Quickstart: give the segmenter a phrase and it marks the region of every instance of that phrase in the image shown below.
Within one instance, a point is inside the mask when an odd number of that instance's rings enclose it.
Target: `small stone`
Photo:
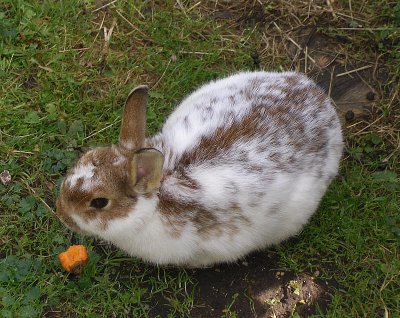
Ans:
[[[277,273],[276,271],[275,277],[278,279],[282,278],[285,274],[285,272],[279,271]]]
[[[3,184],[4,185],[8,185],[11,181],[11,175],[9,171],[8,170],[4,170],[0,175],[0,179]]]
[[[345,117],[346,121],[350,122],[350,121],[354,120],[355,116],[354,112],[350,110],[346,112]]]
[[[371,101],[375,100],[375,93],[371,91],[369,92],[368,92],[366,96],[367,100]]]

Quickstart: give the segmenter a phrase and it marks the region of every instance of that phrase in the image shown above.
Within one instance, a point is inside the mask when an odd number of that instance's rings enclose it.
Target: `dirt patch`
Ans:
[[[212,268],[192,271],[192,276],[197,282],[195,298],[195,306],[191,313],[191,317],[218,317],[229,312],[234,312],[240,317],[275,317],[279,318],[288,317],[295,311],[302,317],[307,317],[314,312],[317,305],[322,309],[326,308],[330,298],[328,292],[328,284],[306,273],[299,275],[279,269],[278,264],[278,258],[275,254],[268,252],[258,252],[235,264],[226,264]]]
[[[379,82],[383,82],[387,76],[378,66],[377,61],[357,62],[350,59],[342,47],[340,38],[334,40],[324,35],[317,32],[315,28],[303,28],[291,35],[294,40],[287,45],[287,51],[292,60],[292,67],[299,71],[304,72],[314,79],[325,91],[332,99],[343,121],[352,121],[356,119],[363,118],[367,119],[372,113],[374,105],[378,99],[382,98],[382,94],[379,90]]]

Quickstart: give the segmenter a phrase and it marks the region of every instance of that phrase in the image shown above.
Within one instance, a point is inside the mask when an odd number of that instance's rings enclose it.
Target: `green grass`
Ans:
[[[158,268],[141,263],[108,246],[100,246],[91,239],[71,235],[51,213],[61,178],[83,148],[115,142],[117,138],[121,107],[129,90],[139,83],[148,83],[151,87],[148,115],[150,135],[156,131],[177,102],[201,83],[237,70],[255,68],[251,53],[264,48],[260,37],[261,31],[249,23],[239,30],[225,21],[216,20],[199,8],[187,9],[196,3],[183,2],[187,11],[181,10],[174,0],[161,5],[144,2],[134,6],[132,1],[118,1],[107,9],[94,12],[96,1],[23,1],[1,0],[0,5],[0,171],[9,170],[13,181],[7,186],[0,184],[0,317],[35,317],[50,312],[61,317],[140,317],[149,315],[156,303],[167,303],[168,317],[188,316],[195,303],[196,282],[189,271]],[[382,131],[373,125],[368,134],[347,136],[347,149],[340,173],[327,194],[318,212],[295,243],[286,243],[276,248],[282,267],[299,273],[319,271],[322,278],[336,282],[331,291],[333,295],[326,317],[373,317],[387,310],[391,317],[400,317],[400,256],[399,152],[393,142],[396,131]],[[360,33],[351,50],[360,55],[365,43],[371,43],[370,50],[384,55],[389,71],[387,84],[393,92],[399,91],[400,63],[399,44],[400,7],[391,11],[391,2],[385,1],[380,4],[367,4],[367,12],[380,12],[373,20],[387,26],[386,31]],[[81,242],[90,247],[90,262],[80,277],[73,277],[62,272],[56,256],[72,242]],[[105,69],[100,64],[104,32],[99,26],[111,27],[113,17],[118,21],[112,35]],[[379,107],[388,120],[396,120],[392,116],[399,100],[383,100]],[[273,66],[276,70],[288,68],[291,62],[288,58],[278,57]],[[220,316],[235,317],[234,305],[236,298],[232,298]],[[272,68],[268,59],[262,59],[262,65]],[[325,29],[326,33],[332,35],[332,29]],[[343,7],[348,1],[338,1]]]

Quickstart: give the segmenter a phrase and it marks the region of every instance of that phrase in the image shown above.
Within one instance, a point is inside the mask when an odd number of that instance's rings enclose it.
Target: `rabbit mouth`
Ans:
[[[79,234],[87,235],[90,234],[80,228],[73,220],[71,217],[66,217],[59,215],[58,216],[59,220],[70,230]]]
[[[78,226],[76,223],[71,217],[67,216],[63,216],[59,214],[57,214],[58,217],[61,222],[70,230],[79,234],[86,235],[90,235],[90,233],[89,233]]]
[[[62,204],[61,199],[58,199],[56,203],[56,215],[61,222],[69,229],[77,233],[85,235],[89,235],[89,233],[84,230],[77,224],[73,218],[71,213],[66,212],[66,211]]]

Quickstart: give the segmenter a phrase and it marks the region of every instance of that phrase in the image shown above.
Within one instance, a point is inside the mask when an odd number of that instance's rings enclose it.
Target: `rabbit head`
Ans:
[[[163,156],[158,150],[151,148],[146,148],[145,133],[147,90],[147,86],[140,86],[131,91],[125,104],[120,132],[119,143],[108,147],[101,147],[93,149],[82,155],[75,165],[67,174],[61,186],[56,206],[56,213],[62,222],[73,230],[84,234],[97,235],[107,227],[109,221],[126,217],[131,213],[135,213],[135,207],[140,196],[149,195],[159,187],[162,178]]]

